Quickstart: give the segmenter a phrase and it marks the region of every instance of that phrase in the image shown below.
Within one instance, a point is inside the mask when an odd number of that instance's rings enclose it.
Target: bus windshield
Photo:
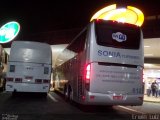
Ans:
[[[141,35],[140,29],[139,27],[128,24],[115,22],[109,21],[102,21],[104,20],[95,22],[95,28],[97,43],[99,45],[104,46],[117,48],[130,49],[139,49],[140,43],[140,33]]]

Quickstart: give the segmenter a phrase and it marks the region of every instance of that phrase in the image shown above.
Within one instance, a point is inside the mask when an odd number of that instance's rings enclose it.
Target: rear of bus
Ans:
[[[86,92],[86,100],[89,104],[112,105],[143,105],[143,65],[144,61],[143,52],[143,38],[141,30],[138,26],[136,26],[129,24],[112,21],[99,20],[95,20],[91,26],[90,37],[89,45],[90,43],[89,49],[88,62],[86,66],[86,88],[88,92]]]
[[[6,91],[15,92],[33,92],[46,93],[49,91],[51,75],[51,50],[50,45],[49,45],[45,43],[34,42],[22,41],[16,41],[12,43],[10,55],[9,57],[8,68],[7,76],[6,81]]]

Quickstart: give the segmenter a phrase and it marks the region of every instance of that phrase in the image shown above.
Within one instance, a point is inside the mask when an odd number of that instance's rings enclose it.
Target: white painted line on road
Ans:
[[[121,106],[120,105],[117,107],[120,107],[124,109],[138,113],[142,114],[146,114],[143,112],[141,112],[127,107]]]
[[[54,102],[58,102],[59,101],[55,98],[49,93],[48,95]]]

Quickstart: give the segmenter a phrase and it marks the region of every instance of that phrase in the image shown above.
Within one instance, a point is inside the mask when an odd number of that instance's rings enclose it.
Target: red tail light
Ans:
[[[89,83],[90,77],[91,65],[89,63],[86,68],[86,83]]]
[[[18,83],[22,82],[22,78],[15,78],[15,82],[20,82]]]
[[[89,90],[90,84],[91,70],[91,64],[89,64],[86,66],[85,73],[85,86],[86,90]]]

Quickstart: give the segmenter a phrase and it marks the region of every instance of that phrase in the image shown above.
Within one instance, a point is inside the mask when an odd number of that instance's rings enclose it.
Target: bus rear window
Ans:
[[[117,48],[130,49],[139,49],[140,41],[141,37],[140,28],[136,26],[134,26],[127,24],[120,23],[114,22],[110,22],[100,21],[102,22],[97,22],[95,25],[95,30],[96,34],[97,44],[100,45],[104,46]]]

